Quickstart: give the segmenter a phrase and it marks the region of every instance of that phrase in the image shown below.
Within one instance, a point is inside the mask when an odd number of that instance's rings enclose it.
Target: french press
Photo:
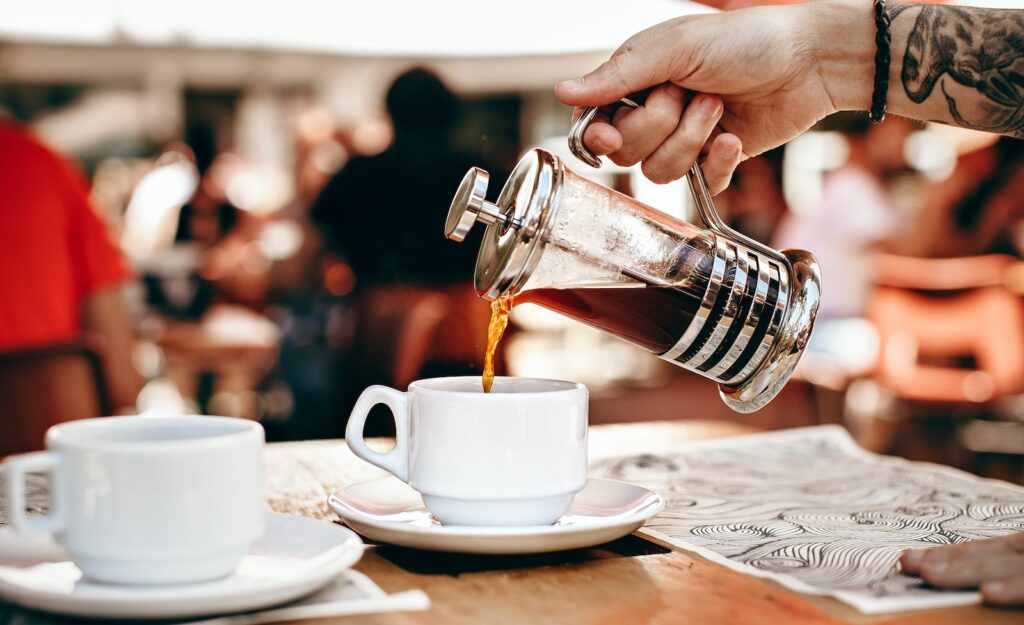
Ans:
[[[517,303],[534,302],[632,342],[673,363],[718,382],[722,400],[737,412],[750,413],[766,405],[786,384],[806,346],[820,299],[820,273],[814,256],[804,250],[775,251],[727,227],[717,215],[700,167],[695,164],[686,177],[704,229],[671,217],[622,194],[575,174],[551,153],[535,147],[519,161],[495,204],[485,200],[489,177],[485,170],[473,167],[460,183],[446,220],[445,236],[461,242],[477,221],[488,227],[477,258],[474,280],[477,293],[488,300],[510,293]],[[571,127],[569,142],[572,153],[588,164],[599,168],[601,161],[582,144],[583,133],[597,109],[585,109]]]

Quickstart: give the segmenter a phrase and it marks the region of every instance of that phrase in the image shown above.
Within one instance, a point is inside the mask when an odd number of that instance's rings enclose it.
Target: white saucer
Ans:
[[[329,496],[329,506],[352,528],[372,540],[408,547],[438,551],[486,554],[515,554],[538,553],[587,547],[608,542],[631,533],[664,508],[664,500],[655,492],[634,484],[598,478],[590,478],[583,490],[576,495],[570,508],[554,525],[517,527],[441,526],[425,507],[419,494],[407,485],[392,476],[346,486]]]
[[[290,601],[317,591],[358,560],[363,552],[362,540],[351,531],[337,525],[298,517],[268,512],[265,533],[251,548],[232,575],[216,581],[199,584],[156,586],[124,586],[96,583],[83,579],[80,571],[46,535],[27,537],[16,535],[9,529],[0,529],[0,599],[38,610],[76,616],[118,618],[156,618],[165,619],[212,615],[255,610]]]

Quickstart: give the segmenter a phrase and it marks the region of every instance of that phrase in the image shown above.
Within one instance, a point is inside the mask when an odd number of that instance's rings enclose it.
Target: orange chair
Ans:
[[[1024,301],[1004,286],[1004,277],[1016,261],[1011,257],[995,255],[958,259],[925,259],[880,255],[877,259],[876,287],[869,302],[867,316],[876,325],[880,339],[880,352],[873,379],[898,399],[902,415],[923,414],[953,416],[984,415],[990,403],[1004,397],[1024,391]],[[878,451],[890,451],[899,437],[896,430],[899,425],[891,416],[874,424],[867,445]],[[903,450],[913,442],[900,440]]]
[[[346,414],[360,392],[369,384],[385,384],[404,390],[412,382],[423,377],[428,367],[435,368],[440,376],[449,371],[464,371],[482,365],[490,308],[487,302],[478,298],[470,285],[397,285],[370,288],[358,296],[352,350],[355,360],[345,383],[348,395],[341,401],[341,412]],[[369,435],[392,435],[392,421],[385,411],[375,409],[368,420],[365,432]],[[500,374],[505,369],[500,349],[496,357],[496,369]]]
[[[451,309],[450,299],[446,294],[425,288],[402,286],[376,287],[361,295],[357,310],[357,323],[355,347],[362,376],[402,389],[417,378],[432,354],[433,346],[441,326]]]
[[[489,302],[479,297],[471,285],[467,283],[442,288],[441,292],[448,297],[450,304],[448,313],[439,326],[432,350],[432,358],[442,362],[450,363],[482,365],[487,338],[488,325],[491,312]],[[504,353],[499,342],[499,348],[495,356],[495,362],[497,373],[505,372]],[[515,330],[510,327],[509,335]]]
[[[20,351],[0,353],[0,395],[3,399],[3,408],[0,412],[0,456],[43,449],[45,431],[51,426],[65,421],[100,416],[110,413],[101,359],[95,351],[83,343],[71,343]]]
[[[1020,299],[1000,287],[988,287],[948,296],[938,297],[881,286],[873,294],[868,313],[881,335],[881,353],[875,378],[902,398],[926,402],[961,403],[979,403],[1020,391],[1024,385],[1024,308]],[[961,367],[941,363],[959,360],[972,364]]]
[[[1003,286],[1003,275],[1016,262],[1011,257],[996,255],[958,259],[920,259],[882,255],[877,258],[876,288],[869,303],[868,316],[877,327],[881,338],[881,352],[875,378],[902,398],[928,402],[983,402],[1024,389],[1024,301]],[[928,363],[957,360],[974,363],[967,367]]]

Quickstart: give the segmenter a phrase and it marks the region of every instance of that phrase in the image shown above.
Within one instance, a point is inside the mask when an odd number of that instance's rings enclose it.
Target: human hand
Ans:
[[[597,155],[608,155],[614,162],[625,165],[641,162],[648,177],[658,183],[683,177],[703,149],[715,166],[705,165],[705,176],[713,192],[723,190],[740,158],[728,158],[741,145],[746,156],[756,155],[790,140],[830,113],[847,108],[863,108],[870,93],[874,28],[869,4],[838,1],[783,7],[756,8],[712,15],[690,16],[667,21],[631,37],[612,55],[611,59],[583,78],[557,84],[556,95],[562,102],[580,107],[604,105],[644,89],[667,82],[680,88],[660,87],[652,92],[643,108],[630,111],[620,109],[612,119],[595,119],[584,136],[584,143]],[[683,114],[671,119],[671,96],[681,102],[684,91],[695,92]],[[722,133],[705,132],[708,121],[714,117]]]
[[[704,94],[687,94],[675,84],[665,83],[653,89],[639,108],[619,107],[609,117],[605,110],[597,112],[583,136],[589,147],[596,155],[605,155],[616,164],[628,167],[642,161],[641,168],[646,177],[656,183],[666,183],[681,177],[697,159],[705,144],[709,145],[703,168],[710,192],[715,195],[726,187],[733,171],[742,158],[742,145],[735,135],[720,132],[716,126],[723,113],[723,102],[717,97]]]
[[[904,552],[899,560],[904,572],[919,576],[930,585],[941,588],[979,588],[986,603],[1005,606],[1024,605],[1024,532],[1008,536]]]

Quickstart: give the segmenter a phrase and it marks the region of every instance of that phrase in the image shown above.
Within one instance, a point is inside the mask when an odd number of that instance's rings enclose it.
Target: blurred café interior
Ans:
[[[480,373],[490,309],[471,287],[478,240],[456,245],[441,234],[446,211],[464,171],[475,164],[490,170],[493,194],[524,151],[538,145],[563,157],[571,168],[685,221],[697,219],[684,181],[655,186],[636,168],[587,169],[566,147],[571,111],[554,100],[552,84],[594,68],[631,33],[674,16],[756,3],[638,0],[626,11],[610,0],[498,3],[438,2],[294,0],[288,3],[128,0],[0,1],[0,170],[0,282],[13,290],[0,294],[0,455],[40,448],[46,426],[76,418],[125,413],[194,413],[238,416],[261,421],[271,441],[340,437],[356,395],[370,383],[404,387],[422,377]],[[808,248],[821,262],[824,292],[816,330],[794,381],[767,407],[748,416],[732,412],[720,401],[714,384],[620,340],[533,305],[517,307],[497,360],[500,374],[579,380],[592,390],[591,423],[700,419],[734,420],[766,430],[837,422],[873,451],[944,463],[1016,482],[1024,481],[1024,142],[896,118],[872,126],[865,115],[837,115],[782,147],[744,162],[715,205],[733,228],[777,248]],[[5,327],[4,307],[34,306],[43,301],[39,327]],[[33,176],[45,177],[48,196],[10,189]],[[26,249],[44,250],[44,267],[23,263]],[[367,426],[386,435],[386,414]]]

